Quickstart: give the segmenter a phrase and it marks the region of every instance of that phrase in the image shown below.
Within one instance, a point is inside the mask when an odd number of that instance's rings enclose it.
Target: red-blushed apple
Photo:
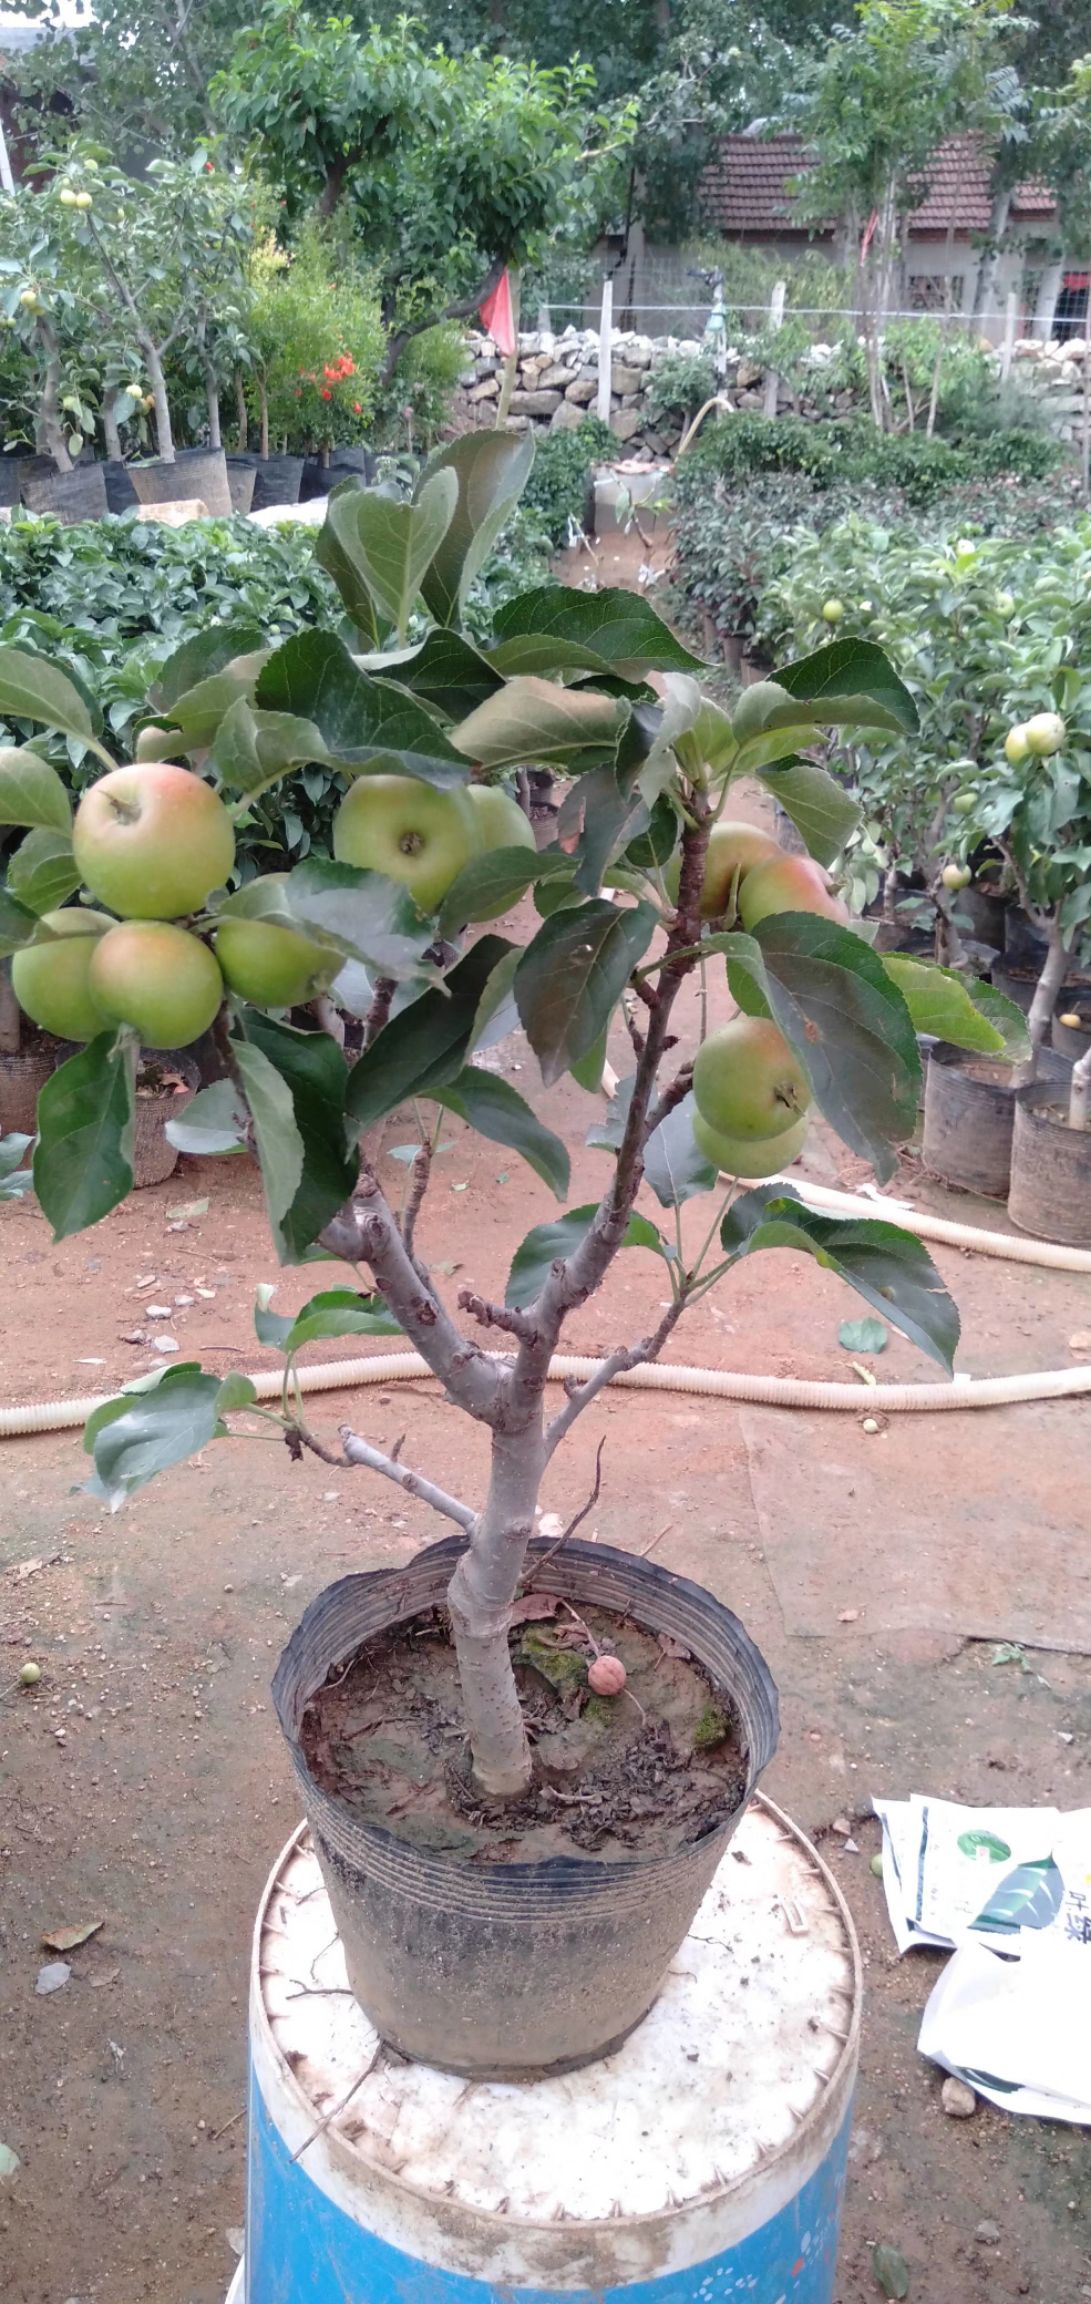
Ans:
[[[733,1139],[714,1130],[696,1111],[693,1117],[694,1138],[703,1155],[723,1173],[747,1181],[760,1181],[777,1174],[798,1157],[806,1138],[808,1123],[806,1115],[778,1134],[760,1139]]]
[[[758,866],[776,859],[782,852],[773,838],[759,828],[742,821],[724,819],[713,826],[709,839],[701,897],[701,914],[703,919],[719,919],[727,916],[734,890],[737,909],[737,891],[746,875]]]
[[[224,917],[214,939],[216,957],[228,988],[242,998],[261,1008],[288,1008],[305,1003],[327,988],[345,963],[342,954],[309,938],[304,931],[257,917]],[[259,881],[262,887],[287,884],[287,874],[268,874]]]
[[[223,980],[216,960],[202,940],[175,925],[156,920],[132,920],[119,923],[96,943],[90,970],[90,984],[95,1001],[111,1021],[132,1025],[147,1048],[166,1050],[186,1047],[212,1024],[223,999]]]
[[[770,915],[795,912],[809,912],[844,924],[848,917],[846,908],[831,891],[824,868],[810,857],[794,856],[783,853],[748,872],[739,889],[739,914],[745,928],[749,929]]]
[[[697,1109],[704,1122],[719,1134],[730,1139],[760,1140],[780,1133],[805,1114],[811,1102],[811,1090],[805,1072],[776,1024],[767,1019],[739,1015],[709,1035],[699,1048],[693,1067],[693,1088]]]
[[[336,860],[373,871],[404,884],[423,913],[435,911],[458,873],[482,850],[478,816],[464,785],[442,790],[410,777],[382,774],[357,776],[340,806],[333,827],[333,849]]]
[[[536,848],[534,831],[525,812],[512,795],[500,785],[472,784],[466,788],[477,818],[482,852],[487,853],[500,848],[511,847]]]
[[[15,953],[11,966],[12,987],[20,1007],[37,1026],[61,1038],[81,1042],[89,1041],[110,1027],[110,1019],[102,1012],[90,989],[90,963],[97,940],[117,924],[109,915],[78,906],[44,913],[40,923],[40,937]]]
[[[190,770],[168,761],[147,761],[110,771],[85,792],[76,811],[72,837],[75,861],[90,892],[123,919],[174,919],[200,910],[211,891],[225,883],[235,861],[235,837],[230,815],[216,791]]]

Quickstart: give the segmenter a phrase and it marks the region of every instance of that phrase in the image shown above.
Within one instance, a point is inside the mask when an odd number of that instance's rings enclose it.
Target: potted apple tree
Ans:
[[[659,1356],[688,1307],[750,1256],[779,1245],[820,1259],[947,1369],[957,1342],[958,1316],[921,1242],[890,1224],[819,1218],[781,1176],[814,1109],[885,1178],[917,1111],[917,1010],[973,1041],[993,1028],[946,972],[877,956],[841,916],[824,879],[853,811],[822,768],[798,758],[828,727],[913,727],[913,704],[876,646],[836,642],[745,694],[733,720],[701,695],[698,665],[642,597],[545,585],[506,603],[485,646],[461,628],[469,586],[529,470],[531,445],[497,433],[464,437],[433,457],[409,502],[362,490],[335,495],[317,545],[359,641],[311,629],[268,651],[221,627],[188,644],[160,675],[137,766],[111,769],[79,803],[72,856],[92,910],[70,938],[5,906],[5,939],[41,977],[32,995],[86,1040],[40,1096],[32,1185],[58,1239],[103,1219],[128,1193],[136,1048],[191,1041],[212,1022],[229,1069],[172,1131],[187,1150],[251,1152],[259,1165],[276,1257],[339,1264],[294,1319],[258,1299],[256,1333],[284,1354],[284,1385],[267,1408],[248,1379],[183,1363],[97,1407],[85,1430],[95,1492],[117,1505],[157,1472],[231,1430],[279,1430],[291,1461],[367,1468],[433,1508],[453,1533],[404,1567],[343,1577],[309,1608],[280,1661],[274,1694],[360,1999],[384,2036],[408,2054],[466,2073],[524,2075],[591,2060],[646,2013],[777,1736],[773,1684],[742,1626],[710,1594],[636,1553],[534,1535],[544,1468],[612,1379]],[[322,1338],[400,1335],[489,1444],[485,1493],[466,1498],[353,1429],[312,1430],[295,1377],[299,1357]],[[418,1237],[438,1132],[452,1115],[524,1159],[561,1205],[515,1244],[502,1297],[467,1279],[450,1306]],[[475,1059],[490,1032],[520,1022],[543,1078],[598,1086],[609,1028],[625,1015],[632,1068],[590,1135],[604,1166],[597,1202],[570,1207],[568,1151],[528,1098]],[[347,782],[331,855],[229,893],[235,820],[298,762],[331,765]],[[551,1367],[569,1319],[635,1249],[661,1259],[666,1307],[647,1335],[619,1338],[551,1395]],[[715,827],[741,774],[773,789],[818,858],[725,855]],[[4,649],[0,674],[28,716],[97,737],[85,700],[51,666]],[[701,967],[725,967],[741,1016],[687,1061],[679,1044],[680,994]],[[408,1098],[433,1114],[399,1210],[386,1195],[369,1132]],[[501,789],[511,770],[546,763],[566,785],[557,842],[531,847]],[[332,1036],[285,1009],[366,979],[364,1051],[350,1067]],[[490,925],[529,892],[535,915],[519,936]],[[699,1193],[712,1209],[689,1241],[681,1211]],[[428,628],[406,640],[423,602]]]

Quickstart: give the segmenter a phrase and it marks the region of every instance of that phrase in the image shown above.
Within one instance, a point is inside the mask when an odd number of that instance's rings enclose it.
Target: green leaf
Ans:
[[[578,1085],[588,1093],[596,1094],[601,1091],[604,1072],[607,1059],[608,1026],[601,1033],[587,1054],[571,1066],[571,1074]]]
[[[517,676],[452,730],[452,739],[459,753],[485,767],[572,761],[579,755],[614,756],[632,709],[624,699],[615,699],[591,689],[566,689],[544,679]]]
[[[597,1204],[589,1204],[572,1210],[554,1221],[536,1226],[525,1237],[513,1259],[505,1291],[505,1303],[512,1307],[526,1307],[537,1297],[555,1262],[569,1257],[584,1239],[597,1212]],[[661,1256],[666,1254],[658,1228],[645,1217],[635,1214],[630,1218],[620,1243],[621,1247],[644,1247]]]
[[[433,628],[422,643],[413,648],[354,658],[361,669],[372,674],[392,678],[448,720],[457,721],[501,688],[504,682],[483,653],[461,634],[444,628]]]
[[[502,430],[464,435],[433,453],[416,492],[421,495],[435,473],[453,469],[458,483],[458,496],[453,517],[422,581],[424,600],[439,624],[447,626],[458,624],[469,589],[487,558],[529,476],[534,456],[534,439],[529,432],[523,439]]]
[[[236,1038],[233,1043],[236,1061],[253,1126],[268,1215],[281,1261],[287,1260],[282,1227],[301,1185],[304,1161],[303,1139],[297,1126],[291,1088],[260,1048]]]
[[[858,805],[832,776],[812,762],[788,761],[762,771],[760,779],[799,831],[810,854],[826,866],[834,864],[861,815]]]
[[[636,1077],[635,1073],[618,1081],[613,1098],[607,1102],[605,1110],[586,1133],[585,1142],[589,1148],[606,1150],[616,1153],[619,1149],[623,1138]],[[715,1172],[710,1169],[708,1173],[711,1179]],[[656,1131],[656,1139],[660,1138],[660,1131]]]
[[[317,933],[346,955],[381,975],[401,980],[427,974],[421,958],[434,939],[434,927],[420,912],[405,886],[378,873],[316,857],[308,857],[290,873],[286,894],[290,911],[297,924]]]
[[[43,1085],[38,1098],[38,1137],[33,1166],[35,1193],[58,1241],[97,1223],[131,1191],[136,1050],[132,1035],[110,1031],[99,1036],[58,1068]]]
[[[41,828],[28,833],[9,861],[6,886],[18,901],[38,916],[63,905],[81,884],[81,874],[74,860],[70,832]]]
[[[1021,1863],[1000,1881],[971,1926],[977,1932],[1011,1937],[1023,1929],[1038,1930],[1049,1926],[1060,1910],[1064,1899],[1064,1880],[1059,1868],[1051,1857]]]
[[[258,623],[247,621],[207,624],[172,653],[160,668],[149,690],[149,699],[155,710],[165,717],[171,714],[173,706],[199,686],[205,684],[239,658],[251,656],[265,647],[266,635]]]
[[[0,746],[0,824],[44,828],[66,833],[71,823],[71,804],[65,786],[57,772],[28,747]]]
[[[270,655],[257,682],[254,701],[261,711],[287,715],[316,728],[323,748],[313,757],[353,774],[367,768],[409,775],[443,789],[468,781],[465,761],[424,705],[406,689],[364,671],[336,635],[312,630],[298,633]]]
[[[310,1299],[294,1316],[274,1315],[268,1308],[273,1291],[263,1287],[258,1292],[254,1318],[258,1340],[291,1357],[309,1343],[351,1335],[397,1335],[404,1331],[378,1294],[365,1294],[348,1287],[327,1290]]]
[[[530,886],[546,878],[572,876],[575,860],[556,849],[538,853],[523,847],[497,848],[471,861],[461,870],[446,894],[438,916],[439,933],[446,938],[458,933],[467,923],[491,920],[508,910]]]
[[[610,859],[649,823],[649,810],[639,793],[623,789],[615,765],[606,762],[582,775],[563,803],[559,824],[560,837],[566,839],[578,825],[576,884],[589,896],[599,892]]]
[[[933,1035],[956,1046],[984,1053],[1004,1053],[1005,1037],[975,1003],[979,988],[952,970],[901,955],[883,955],[883,968],[903,997],[915,1030],[919,1033]],[[1012,1002],[1007,1004],[1020,1019],[1025,1033],[1025,1020]]]
[[[312,763],[329,764],[324,741],[312,722],[288,713],[255,710],[245,696],[239,697],[225,713],[215,733],[211,756],[221,786],[251,799],[270,787],[294,766]]]
[[[448,466],[423,479],[415,501],[402,501],[379,492],[348,487],[331,495],[323,528],[316,542],[316,556],[333,577],[353,621],[361,630],[376,634],[390,626],[403,638],[425,574],[453,522],[459,495],[458,475]]]
[[[153,1387],[138,1393],[130,1392],[103,1404],[86,1422],[84,1449],[94,1457],[95,1477],[88,1488],[106,1499],[113,1511],[158,1473],[188,1459],[215,1438],[227,1433],[221,1417],[225,1409],[244,1407],[256,1396],[249,1381],[234,1374],[223,1381],[189,1363],[165,1370]]]
[[[33,939],[38,929],[38,915],[19,902],[4,888],[0,888],[0,957],[7,957]]]
[[[19,1170],[34,1141],[33,1136],[19,1132],[12,1132],[0,1138],[0,1180],[7,1180],[11,1175]]]
[[[221,669],[182,693],[169,708],[172,722],[177,728],[187,751],[202,751],[212,746],[224,718],[238,700],[252,698],[260,671],[270,652],[264,647],[234,657]]]
[[[438,1102],[468,1123],[477,1133],[518,1153],[560,1199],[569,1189],[570,1165],[568,1153],[561,1139],[546,1127],[516,1090],[503,1078],[470,1065],[457,1074],[453,1081],[434,1092]]]
[[[857,1321],[843,1321],[838,1328],[838,1342],[849,1353],[879,1354],[886,1349],[889,1339],[887,1327],[882,1319],[866,1317]]]
[[[829,1218],[809,1210],[795,1193],[781,1185],[757,1186],[735,1200],[720,1223],[722,1249],[733,1261],[762,1249],[784,1247],[809,1255],[848,1284],[890,1323],[950,1373],[959,1336],[959,1314],[921,1240],[887,1221]]]
[[[909,2295],[909,2277],[907,2265],[900,2252],[888,2244],[881,2243],[874,2246],[872,2252],[872,2269],[877,2284],[884,2296],[899,2303]]]
[[[513,948],[502,938],[486,934],[449,972],[441,985],[427,991],[384,1026],[349,1074],[345,1098],[346,1113],[362,1130],[375,1125],[387,1113],[414,1096],[427,1094],[455,1078],[464,1064],[478,1023],[480,1005],[491,976]]]
[[[194,1156],[205,1157],[236,1153],[246,1149],[248,1115],[242,1096],[234,1081],[226,1079],[215,1082],[192,1098],[178,1118],[165,1122],[165,1132],[170,1143],[179,1151]]]
[[[647,1142],[644,1158],[645,1180],[663,1207],[679,1207],[689,1199],[714,1188],[719,1180],[718,1171],[698,1148],[693,1133],[694,1098],[691,1093],[664,1118]]]
[[[822,725],[856,725],[913,734],[919,730],[917,708],[908,689],[895,672],[883,650],[874,643],[848,638],[836,641],[776,672],[776,683],[794,699],[814,706],[812,718]]]
[[[559,913],[544,922],[525,952],[513,980],[520,1017],[548,1086],[591,1050],[604,1029],[631,972],[645,952],[658,922],[654,906],[645,903],[623,910],[600,898]]]
[[[497,638],[489,657],[501,670],[539,672],[571,668],[610,671],[631,679],[641,679],[648,670],[685,671],[701,670],[701,660],[686,649],[643,596],[619,588],[585,592],[561,584],[549,584],[519,595],[498,609],[493,625]],[[526,661],[520,661],[519,643],[530,637],[536,660],[523,650]]]
[[[916,1039],[906,1005],[877,955],[846,927],[809,913],[782,913],[765,918],[750,937],[726,935],[708,939],[709,948],[725,950],[731,992],[745,1013],[773,1016],[806,1069],[818,1105],[843,1141],[872,1164],[882,1181],[894,1171],[890,1147],[908,1140],[916,1122],[921,1074]]]
[[[0,646],[0,719],[29,719],[86,742],[98,735],[102,719],[73,680],[41,656],[13,646]]]
[[[345,1110],[345,1093],[348,1076],[341,1050],[325,1032],[303,1033],[247,1008],[240,1019],[250,1054],[261,1053],[290,1092],[295,1131],[302,1144],[302,1170],[295,1194],[279,1225],[281,1261],[301,1261],[326,1225],[352,1195],[360,1167],[355,1146],[349,1147]]]

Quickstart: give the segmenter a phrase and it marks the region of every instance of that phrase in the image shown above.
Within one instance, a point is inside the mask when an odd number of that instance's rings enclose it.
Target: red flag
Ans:
[[[509,270],[505,269],[497,285],[486,298],[480,307],[480,317],[487,333],[491,336],[501,353],[509,357],[517,350]]]

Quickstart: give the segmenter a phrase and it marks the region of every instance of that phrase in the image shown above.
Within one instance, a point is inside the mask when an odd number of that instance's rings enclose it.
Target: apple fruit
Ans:
[[[807,1076],[775,1022],[741,1014],[712,1033],[700,1046],[693,1067],[693,1092],[699,1114],[708,1127],[727,1138],[742,1140],[760,1139],[781,1133],[807,1111],[812,1099]]]
[[[305,1003],[327,987],[344,965],[343,954],[312,940],[303,930],[258,917],[226,917],[214,935],[215,956],[227,987],[242,998],[262,1008],[288,1008]],[[263,875],[261,886],[286,885],[288,874]]]
[[[76,813],[72,837],[75,861],[90,892],[124,919],[170,919],[199,910],[212,890],[225,882],[235,861],[235,837],[230,815],[215,790],[188,769],[170,762],[141,762],[109,772],[84,793]]]
[[[465,787],[476,814],[482,851],[486,853],[498,848],[510,847],[537,848],[534,831],[524,810],[503,786],[476,783]]]
[[[997,612],[1003,619],[1008,620],[1015,614],[1016,608],[1015,596],[1011,592],[1003,591],[997,594],[995,605]]]
[[[713,826],[709,839],[700,904],[702,919],[718,919],[726,916],[734,888],[736,893],[744,878],[755,867],[779,857],[782,853],[775,839],[760,828],[739,820],[723,819]]]
[[[1055,753],[1063,747],[1066,740],[1067,731],[1064,719],[1057,712],[1042,712],[1031,717],[1025,724],[1023,731],[1028,751],[1033,757],[1044,757]]]
[[[809,912],[844,924],[848,917],[846,908],[830,889],[825,871],[814,858],[782,854],[757,866],[744,877],[739,890],[739,912],[744,927],[749,929],[768,916],[780,913]]]
[[[747,1181],[759,1181],[778,1173],[792,1162],[802,1150],[807,1135],[808,1121],[805,1115],[777,1134],[758,1139],[733,1139],[720,1133],[708,1125],[698,1111],[693,1116],[694,1138],[700,1150],[709,1161],[725,1174]]]
[[[77,209],[83,212],[89,211],[93,204],[93,196],[88,190],[82,190],[76,193],[74,204]]]
[[[951,804],[952,812],[960,817],[966,817],[972,813],[978,802],[978,794],[975,790],[967,789],[956,794],[953,798]]]
[[[102,935],[116,926],[115,920],[103,913],[76,906],[43,914],[39,928],[53,932],[17,950],[11,962],[12,987],[20,1007],[36,1025],[62,1039],[85,1042],[109,1028],[111,1019],[99,1008],[90,988],[89,973],[94,948]]]
[[[823,605],[821,613],[824,621],[833,626],[843,620],[845,611],[842,601],[835,596],[827,599]]]
[[[59,200],[60,204],[70,208],[75,206],[77,197],[75,190],[70,186],[63,186],[59,193]]]
[[[223,999],[223,981],[218,963],[204,943],[186,930],[158,919],[135,919],[119,922],[96,942],[89,971],[92,996],[110,1021],[129,1025],[139,1032],[143,1045],[153,1049],[185,1048],[212,1024]]]
[[[1022,765],[1030,755],[1030,746],[1027,739],[1026,724],[1015,724],[1008,730],[1003,747],[1006,759],[1012,765]]]
[[[957,892],[966,887],[970,882],[972,875],[969,869],[960,867],[952,862],[943,867],[941,874],[942,885],[950,892]]]
[[[457,875],[482,850],[479,815],[464,785],[442,790],[411,777],[380,773],[357,776],[341,804],[333,826],[333,850],[336,860],[373,871],[404,884],[423,913],[435,911]]]

